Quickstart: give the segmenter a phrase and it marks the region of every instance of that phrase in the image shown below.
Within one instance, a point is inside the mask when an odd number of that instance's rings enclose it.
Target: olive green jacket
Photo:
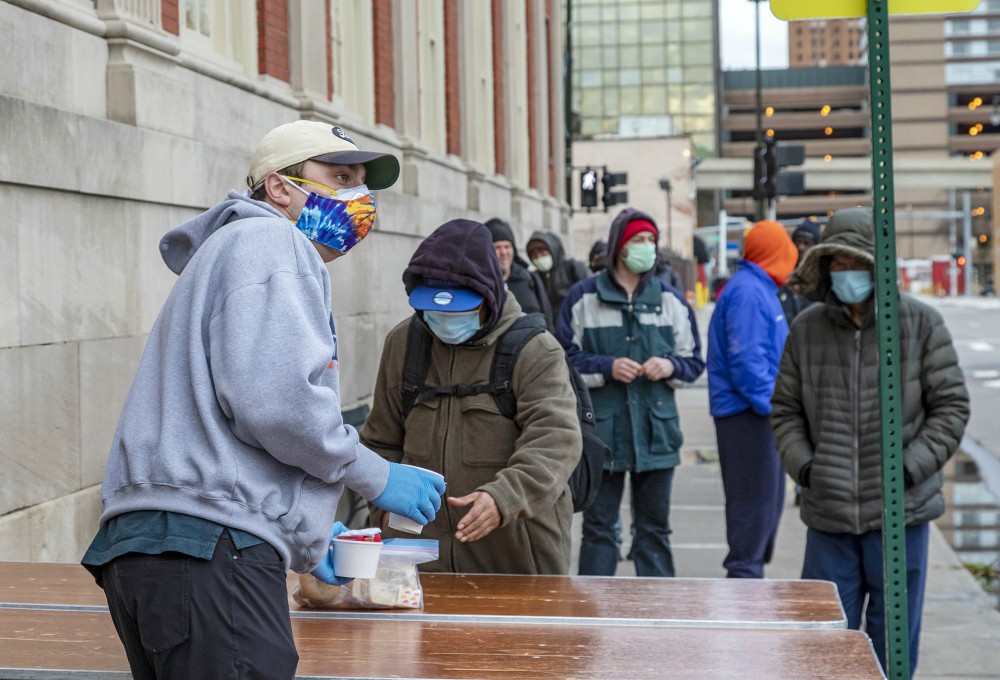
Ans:
[[[515,366],[512,386],[518,403],[515,421],[500,414],[491,394],[442,398],[418,402],[403,423],[401,386],[407,334],[413,316],[390,331],[383,349],[371,412],[361,432],[362,442],[388,460],[439,471],[447,479],[447,496],[460,497],[477,490],[486,492],[497,502],[502,525],[480,541],[462,544],[454,539],[456,527],[468,508],[453,508],[445,502],[437,517],[419,537],[439,540],[440,559],[420,566],[421,571],[471,573],[566,574],[569,568],[572,503],[566,482],[580,457],[582,443],[575,399],[561,346],[549,332],[539,333],[524,347]],[[522,313],[513,295],[507,295],[500,321],[482,340],[451,346],[434,339],[426,386],[487,383],[497,339]],[[373,521],[381,526],[384,512],[371,506]],[[384,529],[386,536],[414,537]]]

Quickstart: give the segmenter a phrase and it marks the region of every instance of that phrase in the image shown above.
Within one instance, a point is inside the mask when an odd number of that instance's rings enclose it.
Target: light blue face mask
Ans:
[[[871,272],[866,270],[830,271],[832,289],[835,295],[844,304],[856,304],[866,301],[871,294],[874,286]]]
[[[624,258],[625,265],[632,271],[638,274],[642,274],[650,270],[656,262],[656,247],[654,243],[647,242],[645,243],[637,243],[626,245],[627,251]]]
[[[424,320],[434,335],[444,343],[454,345],[463,343],[476,334],[481,328],[479,308],[466,312],[447,312],[425,311],[423,315]]]

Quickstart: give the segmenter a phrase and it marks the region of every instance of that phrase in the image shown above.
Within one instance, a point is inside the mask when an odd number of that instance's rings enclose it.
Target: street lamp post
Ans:
[[[762,116],[761,54],[760,31],[760,0],[749,0],[755,4],[755,44],[756,60],[755,83],[755,119],[756,123],[755,136],[756,143],[755,154],[759,154],[763,145]],[[759,195],[755,200],[755,217],[758,221],[765,218],[765,199]]]
[[[673,252],[672,231],[672,185],[668,178],[664,177],[659,180],[659,187],[666,192],[666,196],[667,212],[666,216],[667,236],[667,246],[670,251]]]

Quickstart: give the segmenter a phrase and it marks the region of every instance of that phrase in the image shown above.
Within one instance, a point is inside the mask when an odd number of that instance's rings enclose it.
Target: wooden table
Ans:
[[[875,680],[882,678],[867,637],[860,632],[841,630],[784,630],[626,626],[497,624],[477,622],[370,620],[301,617],[292,620],[300,657],[299,678],[509,678],[543,680],[568,678],[691,679],[735,678]],[[102,611],[0,608],[0,678],[117,680],[129,677],[124,653],[108,615]]]
[[[306,609],[289,600],[293,618],[385,619],[423,621],[465,621],[491,623],[644,626],[725,627],[789,629],[846,629],[846,619],[834,585],[825,581],[717,579],[656,579],[605,577],[524,576],[423,574],[421,578],[425,602],[423,609],[351,611]],[[80,565],[54,564],[0,563],[0,608],[54,608],[87,611],[106,611],[106,599],[89,574]],[[297,583],[297,576],[289,575],[289,590]]]

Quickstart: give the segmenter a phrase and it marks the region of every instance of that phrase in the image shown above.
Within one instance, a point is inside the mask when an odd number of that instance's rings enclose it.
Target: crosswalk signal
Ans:
[[[605,169],[602,176],[603,191],[602,198],[603,205],[605,212],[609,211],[611,206],[628,203],[628,196],[627,191],[614,191],[614,187],[627,184],[627,172],[619,172],[621,173],[610,172]]]
[[[581,194],[581,207],[588,209],[597,207],[598,202],[597,189],[597,185],[598,179],[596,171],[590,168],[586,168],[581,174],[580,186]]]

